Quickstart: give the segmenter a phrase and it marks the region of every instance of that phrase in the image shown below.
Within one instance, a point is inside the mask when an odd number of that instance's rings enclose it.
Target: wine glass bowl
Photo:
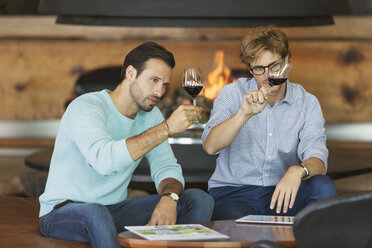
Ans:
[[[192,96],[194,105],[196,106],[196,98],[199,93],[200,93],[204,86],[204,81],[201,73],[200,68],[196,67],[192,68],[185,68],[184,71],[182,85],[185,90],[188,94]]]
[[[204,80],[201,71],[199,67],[196,67],[192,68],[185,68],[184,70],[182,82],[182,86],[185,91],[190,95],[192,96],[193,100],[193,105],[196,106],[196,98],[198,95],[202,90],[204,86]],[[194,123],[198,123],[197,119]]]
[[[289,75],[292,69],[293,68],[291,64],[287,63],[283,63],[281,66],[277,65],[273,67],[269,68],[268,73],[268,79],[270,87],[273,86],[280,85],[287,81]]]

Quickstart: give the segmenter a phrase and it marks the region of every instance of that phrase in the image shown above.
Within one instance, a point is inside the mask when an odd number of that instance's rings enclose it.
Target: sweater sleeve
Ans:
[[[115,140],[107,131],[105,127],[105,107],[103,102],[95,102],[94,104],[90,101],[86,99],[81,99],[72,102],[67,109],[62,123],[68,136],[75,143],[88,164],[96,170],[100,175],[111,175],[128,167],[133,165],[134,162],[129,153],[127,148],[125,139]]]
[[[182,175],[182,170],[180,165],[178,164],[168,140],[166,140],[145,155],[145,156],[150,166],[152,180],[153,180],[157,189],[161,181],[167,178],[173,178],[179,181],[184,188],[184,179]],[[155,124],[157,125],[164,121],[164,119],[159,110],[157,110],[156,119]]]

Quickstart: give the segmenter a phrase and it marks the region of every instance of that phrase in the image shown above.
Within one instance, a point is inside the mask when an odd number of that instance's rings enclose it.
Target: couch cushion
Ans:
[[[86,248],[90,247],[88,243],[84,243],[61,240],[51,238],[47,238],[41,235],[39,227],[39,220],[38,216],[39,210],[39,203],[37,198],[16,197],[9,196],[7,197],[0,197],[0,248],[7,248],[20,247],[24,248],[28,247],[37,248]]]

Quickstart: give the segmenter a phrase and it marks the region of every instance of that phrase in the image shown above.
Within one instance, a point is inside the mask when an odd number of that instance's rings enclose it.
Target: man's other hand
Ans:
[[[168,196],[163,196],[155,208],[153,212],[150,220],[147,225],[172,225],[176,224],[177,218],[177,202],[173,200]]]
[[[270,209],[274,209],[276,203],[276,213],[279,214],[283,208],[283,214],[287,213],[288,209],[293,207],[295,202],[296,197],[303,175],[303,171],[302,167],[298,166],[291,166],[287,171],[283,177],[276,186],[271,201],[270,205]]]

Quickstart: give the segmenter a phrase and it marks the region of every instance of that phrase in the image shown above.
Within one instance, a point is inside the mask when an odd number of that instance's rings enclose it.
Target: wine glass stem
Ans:
[[[197,106],[196,102],[196,98],[193,98],[193,105],[196,106]],[[194,124],[199,123],[198,119],[196,118],[194,122]]]

